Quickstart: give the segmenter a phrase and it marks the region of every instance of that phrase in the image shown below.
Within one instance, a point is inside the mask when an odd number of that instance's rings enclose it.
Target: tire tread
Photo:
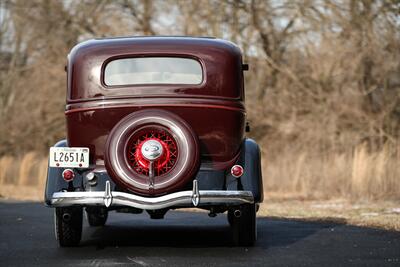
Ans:
[[[82,233],[82,207],[68,207],[66,208],[56,208],[55,213],[55,218],[56,236],[61,247],[70,247],[79,245],[81,239]],[[71,218],[69,221],[65,221],[62,217],[65,212],[71,213]]]

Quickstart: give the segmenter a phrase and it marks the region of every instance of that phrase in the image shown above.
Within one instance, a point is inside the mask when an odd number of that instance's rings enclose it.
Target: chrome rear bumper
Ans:
[[[197,182],[196,179],[193,183],[193,191],[182,191],[154,198],[138,196],[133,194],[115,191],[111,191],[109,182],[106,183],[105,191],[89,192],[57,192],[53,194],[50,206],[53,207],[57,207],[77,205],[90,206],[125,206],[148,210],[153,210],[174,207],[198,207],[214,205],[223,205],[230,206],[248,203],[254,203],[253,193],[249,191],[236,191],[214,190],[198,190]]]

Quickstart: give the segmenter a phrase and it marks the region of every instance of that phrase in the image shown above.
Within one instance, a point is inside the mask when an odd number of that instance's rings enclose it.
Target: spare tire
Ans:
[[[152,196],[165,194],[179,189],[190,181],[198,170],[199,164],[199,147],[196,134],[186,122],[176,115],[168,111],[153,109],[146,110],[135,112],[123,118],[112,130],[108,137],[105,149],[105,163],[108,173],[116,184],[122,188],[139,194]]]

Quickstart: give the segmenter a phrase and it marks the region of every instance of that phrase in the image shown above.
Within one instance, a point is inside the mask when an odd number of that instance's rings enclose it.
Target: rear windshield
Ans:
[[[140,58],[131,58],[117,59],[110,62],[105,66],[104,80],[105,84],[111,86],[145,84],[190,84],[194,85],[202,83],[203,75],[202,68],[199,62],[193,59],[173,57],[142,57]]]

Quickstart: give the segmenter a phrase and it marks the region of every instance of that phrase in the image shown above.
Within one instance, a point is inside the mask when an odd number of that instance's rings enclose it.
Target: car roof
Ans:
[[[242,55],[240,49],[232,42],[216,38],[171,36],[137,36],[133,37],[119,37],[91,39],[78,44],[72,49],[68,57],[68,80],[69,100],[90,99],[97,97],[109,97],[118,95],[131,94],[140,96],[155,92],[164,96],[173,96],[178,91],[185,91],[185,95],[236,98],[241,98],[242,78]],[[127,85],[122,88],[114,88],[109,91],[103,80],[104,67],[111,61],[119,58],[134,57],[145,57],[148,56],[189,57],[201,62],[204,75],[204,79],[201,85],[189,87],[185,85],[161,86],[153,86],[153,90]]]

